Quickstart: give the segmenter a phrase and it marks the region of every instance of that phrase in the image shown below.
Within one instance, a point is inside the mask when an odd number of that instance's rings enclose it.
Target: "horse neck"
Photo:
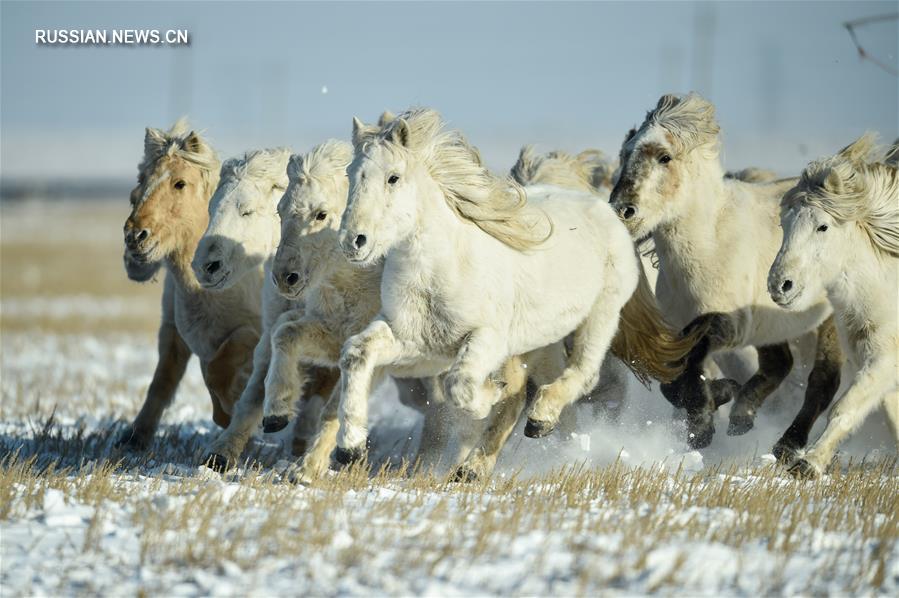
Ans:
[[[718,159],[701,159],[686,173],[678,190],[679,201],[683,206],[675,217],[655,230],[653,234],[661,266],[666,267],[688,268],[691,263],[713,257],[718,245],[719,221],[723,217],[726,200],[731,190],[725,185],[721,166]]]
[[[850,328],[862,328],[871,324],[884,326],[884,322],[894,335],[897,317],[896,308],[896,290],[899,283],[899,259],[887,255],[874,248],[861,229],[857,229],[853,235],[854,242],[850,251],[843,252],[843,263],[838,266],[839,273],[827,288],[828,296],[837,311]]]
[[[185,291],[193,294],[203,290],[196,278],[191,265],[193,257],[208,225],[208,213],[203,210],[203,215],[182,230],[176,250],[171,253],[166,260],[167,266],[174,276],[176,283]]]
[[[451,209],[447,203],[443,192],[436,183],[428,177],[420,175],[423,180],[419,188],[416,219],[413,231],[388,254],[387,261],[394,264],[402,262],[413,267],[426,280],[458,268],[465,261],[461,253],[471,246],[467,239],[475,231],[480,232],[477,228],[462,221]]]

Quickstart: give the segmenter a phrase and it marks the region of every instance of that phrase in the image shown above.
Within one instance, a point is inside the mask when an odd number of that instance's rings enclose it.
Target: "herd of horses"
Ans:
[[[572,405],[583,401],[615,417],[632,374],[645,383],[657,381],[665,398],[686,414],[688,444],[701,449],[712,441],[716,408],[731,402],[728,435],[747,433],[764,401],[789,375],[796,361],[811,369],[802,407],[773,449],[777,459],[799,477],[815,477],[826,470],[840,441],[880,404],[899,438],[899,145],[879,155],[872,135],[865,135],[836,154],[809,164],[798,178],[778,179],[764,170],[723,173],[714,106],[698,95],[665,96],[625,138],[616,164],[593,149],[577,155],[523,149],[509,176],[493,175],[461,132],[448,130],[438,112],[418,107],[368,125],[354,118],[351,142],[330,140],[301,155],[282,149],[258,150],[221,163],[206,140],[180,120],[168,131],[148,128],[125,231],[125,266],[130,279],[148,282],[164,269],[158,364],[141,411],[118,442],[136,451],[149,445],[192,355],[198,356],[219,431],[200,460],[218,471],[237,464],[253,433],[284,430],[292,420],[296,479],[307,480],[366,457],[369,400],[376,385],[391,377],[403,403],[420,411],[424,419],[418,458],[424,468],[448,467],[461,481],[489,477],[503,446],[522,415],[525,436],[536,438],[573,428]],[[811,427],[832,402],[846,370],[854,377],[833,407],[822,435],[806,450]]]

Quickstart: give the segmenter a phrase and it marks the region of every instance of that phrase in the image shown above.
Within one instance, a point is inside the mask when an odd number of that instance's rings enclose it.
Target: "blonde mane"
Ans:
[[[862,229],[873,246],[884,253],[899,259],[899,178],[896,165],[873,161],[875,150],[875,135],[868,133],[842,150],[835,156],[810,163],[802,173],[799,183],[783,197],[784,210],[800,205],[821,209],[841,224],[854,222]]]
[[[178,157],[198,167],[207,190],[210,195],[217,185],[219,180],[220,161],[215,151],[200,134],[190,129],[187,120],[182,117],[167,131],[151,128],[146,129],[144,148],[144,157],[138,167],[140,181],[151,174],[158,160],[165,156],[171,156]]]
[[[492,174],[482,165],[479,153],[459,131],[443,131],[444,124],[439,113],[430,109],[416,108],[403,113],[381,127],[363,125],[354,134],[354,145],[364,154],[373,143],[388,143],[393,150],[410,152],[425,165],[430,175],[442,190],[446,203],[461,219],[473,223],[486,233],[510,247],[521,251],[533,248],[544,242],[552,233],[552,222],[545,213],[528,205],[526,194],[520,184],[508,178],[502,179]]]
[[[291,156],[287,169],[287,174],[291,182],[307,182],[311,180],[325,181],[344,174],[347,166],[352,161],[353,151],[352,145],[343,141],[331,139],[315,147],[306,154]]]
[[[585,191],[594,192],[602,188],[610,189],[612,175],[616,167],[607,160],[601,151],[591,149],[583,151],[575,156],[562,151],[554,151],[539,156],[531,145],[522,147],[517,161],[510,171],[510,175],[515,181],[524,186],[535,184],[547,184]]]
[[[290,156],[290,150],[286,148],[273,148],[246,152],[243,157],[226,160],[221,167],[221,178],[241,179],[246,177],[272,183],[271,184],[283,187],[286,180],[285,167]]]
[[[662,96],[654,109],[648,112],[638,132],[642,132],[654,125],[658,125],[670,133],[670,140],[678,154],[699,147],[706,147],[711,150],[717,151],[719,127],[715,117],[715,109],[713,105],[696,93],[692,92],[685,96],[679,96],[668,94]]]

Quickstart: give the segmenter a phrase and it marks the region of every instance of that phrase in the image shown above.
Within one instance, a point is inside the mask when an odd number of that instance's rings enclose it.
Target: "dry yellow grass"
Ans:
[[[159,286],[127,282],[121,263],[121,225],[127,208],[122,204],[4,206],[0,242],[2,401],[0,408],[0,580],[4,594],[398,594],[823,594],[895,594],[899,589],[899,475],[895,457],[841,467],[819,482],[798,482],[762,460],[735,462],[689,471],[665,465],[635,467],[619,462],[602,467],[573,464],[531,478],[504,471],[488,482],[461,485],[379,460],[375,474],[358,467],[301,487],[290,483],[278,444],[256,444],[247,456],[257,465],[220,476],[195,465],[212,429],[200,374],[191,369],[149,454],[118,453],[112,445],[121,421],[136,414],[152,372]]]

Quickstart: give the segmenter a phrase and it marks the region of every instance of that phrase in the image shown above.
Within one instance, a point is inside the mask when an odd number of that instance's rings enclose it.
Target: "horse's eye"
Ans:
[[[394,185],[398,182],[399,178],[398,174],[393,174],[389,176],[387,180],[388,184],[393,185]]]
[[[327,215],[327,213],[323,211],[317,213],[315,217],[317,221],[322,221],[326,219]]]
[[[242,211],[240,215],[243,217],[247,217],[251,216],[254,212],[251,210],[244,210],[246,211]]]
[[[817,229],[818,232],[824,232],[828,230],[828,226],[824,224],[821,225],[817,227]]]
[[[178,180],[174,185],[175,189],[181,190],[182,189],[186,186],[186,182],[182,180]]]
[[[658,160],[660,164],[665,164],[669,163],[672,159],[670,155],[664,154]]]

